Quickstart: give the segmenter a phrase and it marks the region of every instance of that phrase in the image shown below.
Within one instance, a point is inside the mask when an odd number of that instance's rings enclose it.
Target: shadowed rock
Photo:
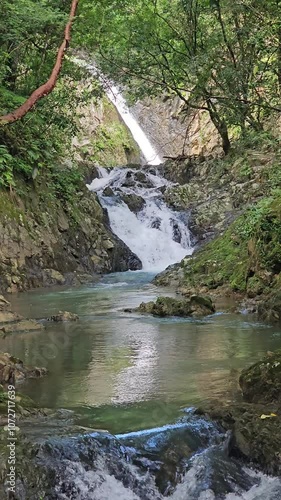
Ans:
[[[269,353],[266,357],[249,367],[243,370],[240,376],[239,382],[245,399],[250,402],[259,403],[276,402],[281,404],[281,349],[273,353]]]
[[[239,380],[245,402],[236,403],[217,401],[212,402],[197,410],[199,414],[203,413],[221,424],[223,428],[231,431],[228,447],[229,455],[245,459],[268,474],[281,475],[281,454],[280,450],[281,436],[281,349],[273,353],[269,353],[265,358],[242,371]]]
[[[43,376],[48,373],[46,368],[30,367],[24,365],[22,360],[11,355],[7,353],[0,352],[0,384],[4,386],[9,385],[15,385],[16,382],[23,380],[26,378],[38,378]]]
[[[134,194],[123,194],[122,197],[122,199],[127,205],[132,212],[136,213],[142,210],[146,202],[145,201],[142,197]]]
[[[171,316],[188,317],[192,316],[197,317],[209,315],[215,312],[215,308],[210,298],[201,296],[194,295],[188,299],[176,299],[169,297],[158,297],[156,302],[141,303],[139,307],[134,310],[138,312],[146,313],[161,317]]]

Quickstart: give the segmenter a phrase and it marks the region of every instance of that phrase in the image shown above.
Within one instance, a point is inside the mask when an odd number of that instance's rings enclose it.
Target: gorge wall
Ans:
[[[139,161],[140,153],[129,132],[120,119],[113,105],[103,96],[97,103],[94,99],[77,111],[78,131],[66,159],[62,159],[53,171],[48,169],[28,181],[19,177],[16,181],[16,188],[10,191],[2,188],[0,192],[0,292],[14,292],[36,287],[60,284],[80,283],[86,280],[93,280],[94,274],[140,268],[141,262],[118,237],[112,233],[106,212],[102,208],[96,195],[88,191],[86,183],[91,182],[97,174],[95,165],[123,165],[133,161]]]
[[[193,110],[187,114],[183,112],[184,103],[177,97],[172,98],[165,96],[161,98],[144,99],[136,103],[132,108],[133,113],[152,141],[160,155],[174,157],[184,155],[211,155],[216,156],[221,154],[222,150],[218,134],[209,117],[207,112],[200,110]]]

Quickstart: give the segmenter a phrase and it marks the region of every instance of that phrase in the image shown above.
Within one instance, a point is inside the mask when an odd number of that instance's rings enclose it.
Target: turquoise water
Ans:
[[[236,399],[240,397],[237,383],[239,371],[262,356],[269,350],[281,347],[281,329],[276,326],[264,325],[251,316],[218,313],[202,320],[168,318],[162,319],[122,312],[124,308],[137,306],[140,302],[154,299],[159,294],[167,294],[167,290],[159,289],[149,283],[153,276],[140,272],[129,272],[107,276],[99,283],[76,288],[36,291],[12,297],[13,309],[27,317],[46,318],[61,309],[77,313],[80,318],[78,322],[59,324],[46,322],[46,331],[18,334],[0,340],[0,350],[9,352],[21,358],[27,364],[47,367],[50,375],[38,380],[28,380],[21,385],[20,390],[31,397],[41,406],[49,408],[64,408],[74,410],[81,425],[108,430],[113,433],[121,433],[163,425],[175,420],[186,407],[195,406],[209,399]]]

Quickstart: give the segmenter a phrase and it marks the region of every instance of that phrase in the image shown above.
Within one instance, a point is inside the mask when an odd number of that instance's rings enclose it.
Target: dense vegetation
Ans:
[[[278,141],[274,139],[278,126],[281,108],[281,0],[240,0],[236,2],[228,0],[99,0],[93,2],[81,0],[74,26],[72,49],[82,48],[94,58],[100,70],[125,88],[128,98],[132,100],[149,96],[179,97],[183,103],[183,114],[202,109],[207,111],[220,136],[224,152],[228,153],[233,143],[239,139],[244,148],[259,149],[260,137],[272,136],[272,151],[279,150]],[[77,132],[76,108],[90,98],[101,96],[101,89],[97,82],[82,90],[78,83],[85,77],[85,70],[72,63],[71,55],[65,60],[62,73],[53,92],[41,101],[20,121],[0,126],[0,188],[12,190],[17,185],[27,184],[41,174],[56,187],[52,190],[70,199],[81,178],[81,171],[73,161],[71,171],[62,166],[62,158],[71,156],[71,139]],[[0,8],[0,115],[16,109],[34,90],[48,79],[54,64],[69,14],[71,2],[64,0],[2,0]],[[201,268],[212,286],[228,282],[234,290],[244,291],[250,287],[259,289],[259,283],[249,269],[249,241],[254,241],[255,255],[261,268],[271,273],[279,274],[280,250],[280,213],[277,206],[280,201],[280,165],[276,164],[269,174],[271,185],[257,205],[243,216],[226,234],[201,253],[192,270],[196,276]],[[111,132],[101,127],[88,152],[86,145],[85,158],[100,160],[107,148],[114,157],[116,142],[125,141],[119,129]],[[237,178],[251,176],[251,166],[244,162],[242,166],[238,163]],[[238,255],[244,256],[241,271],[232,265]],[[234,152],[229,161],[236,162],[235,156],[244,154],[233,147]],[[211,261],[212,273],[201,260]],[[192,278],[187,268],[187,277]]]
[[[221,137],[225,153],[229,151],[231,139],[245,133],[249,127],[257,131],[262,129],[267,118],[273,110],[281,111],[280,99],[281,81],[281,2],[277,0],[262,2],[258,0],[191,0],[138,0],[133,3],[129,0],[102,0],[83,3],[81,16],[84,30],[81,34],[81,43],[88,44],[95,52],[102,69],[124,85],[133,97],[163,93],[179,96],[185,104],[185,110],[206,108]]]
[[[228,0],[149,0],[132,2],[125,0],[98,0],[94,3],[81,0],[74,26],[73,47],[82,47],[93,54],[101,69],[125,87],[129,97],[133,99],[149,95],[157,95],[165,93],[170,96],[177,95],[185,103],[184,112],[194,109],[206,109],[221,137],[224,151],[228,152],[233,139],[252,128],[257,131],[262,129],[271,113],[280,111],[281,59],[281,49],[280,0],[270,0],[263,2],[256,0],[242,0],[235,2]],[[34,90],[48,79],[55,61],[69,13],[71,1],[3,0],[0,7],[0,113],[4,114],[17,108]],[[55,162],[65,144],[75,131],[75,122],[70,111],[78,105],[74,82],[80,81],[81,73],[68,59],[63,68],[63,73],[53,94],[37,105],[36,109],[18,123],[1,127],[0,136],[1,144],[0,155],[1,185],[13,185],[13,176],[16,171],[30,178],[34,168],[41,168]]]
[[[81,102],[85,103],[90,97],[100,95],[99,85],[92,85],[89,90],[86,86],[83,91],[76,86],[84,76],[84,72],[68,59],[64,63],[62,73],[54,92],[39,102],[35,108],[22,119],[14,123],[0,126],[0,187],[15,187],[15,178],[19,176],[26,181],[32,180],[41,172],[47,173],[50,181],[58,174],[58,164],[61,164],[61,159],[69,149],[70,142],[77,129],[77,121],[73,111]],[[70,3],[63,0],[57,1],[15,0],[15,1],[2,0],[0,9],[0,115],[10,112],[20,106],[32,92],[48,79],[53,67],[69,13]]]

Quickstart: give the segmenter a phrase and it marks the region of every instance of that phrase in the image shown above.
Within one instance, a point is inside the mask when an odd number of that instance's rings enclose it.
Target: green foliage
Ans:
[[[13,170],[14,159],[12,155],[7,151],[9,150],[5,147],[7,146],[0,145],[0,187],[6,187],[14,185]]]
[[[248,210],[238,221],[235,227],[237,234],[244,240],[248,240],[256,234],[257,230],[264,221],[269,212],[269,208],[272,203],[272,198],[264,198],[257,204]]]
[[[249,126],[256,130],[262,129],[262,123],[269,114],[271,106],[279,106],[278,69],[280,65],[280,56],[278,50],[280,42],[280,15],[278,1],[258,2],[254,0],[245,0],[241,2],[199,0],[195,2],[191,0],[136,0],[134,3],[122,0],[102,0],[91,2],[84,0],[78,22],[78,38],[79,42],[92,48],[101,69],[126,87],[126,91],[137,98],[165,93],[178,96],[185,104],[187,110],[194,107],[207,109],[213,122],[222,138],[227,139],[228,129],[244,135]]]
[[[185,273],[185,285],[204,286],[211,290],[224,285],[236,292],[247,292],[253,295],[258,293],[270,283],[270,276],[278,275],[281,270],[281,190],[277,190],[269,197],[265,198],[252,207],[236,220],[224,234],[204,247],[191,261],[183,262]]]
[[[247,162],[243,164],[243,165],[240,169],[240,177],[245,178],[250,178],[253,172],[252,168]]]
[[[68,168],[63,166],[55,168],[52,172],[50,176],[49,181],[54,192],[56,197],[61,200],[65,201],[74,201],[80,186],[82,185],[83,179],[81,171],[74,165]]]

